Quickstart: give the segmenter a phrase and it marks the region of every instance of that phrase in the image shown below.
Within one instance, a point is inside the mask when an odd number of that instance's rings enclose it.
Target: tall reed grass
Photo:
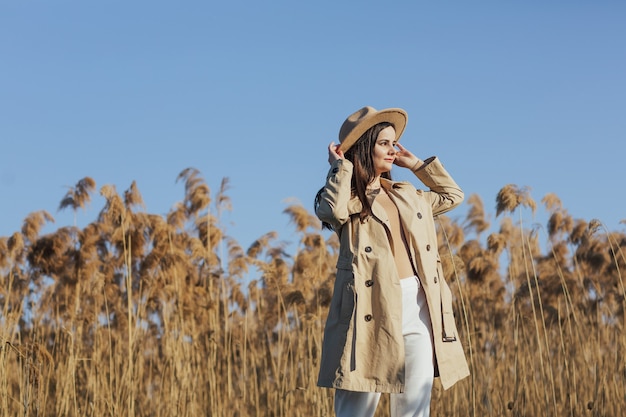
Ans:
[[[338,245],[337,238],[320,230],[317,218],[297,203],[285,209],[300,239],[296,252],[289,254],[275,232],[269,232],[245,249],[224,233],[220,218],[230,207],[226,179],[214,196],[197,170],[187,169],[178,176],[185,186],[185,197],[166,217],[147,213],[135,183],[121,195],[110,185],[99,189],[106,202],[94,221],[83,228],[63,226],[51,234],[39,235],[44,225],[53,219],[46,211],[28,214],[20,231],[0,239],[0,416],[332,416],[332,391],[315,387],[324,323],[331,295]],[[620,416],[626,408],[626,336],[624,332],[626,234],[609,230],[597,220],[572,219],[554,194],[541,200],[550,217],[547,226],[528,225],[524,214],[537,208],[528,190],[507,184],[496,197],[497,226],[492,229],[479,196],[470,196],[468,216],[461,222],[443,216],[437,220],[444,270],[455,294],[457,320],[473,374],[446,392],[435,384],[431,413],[438,416]],[[61,201],[60,209],[85,209],[96,186],[91,178],[83,178]],[[388,396],[384,396],[377,415],[387,416]]]

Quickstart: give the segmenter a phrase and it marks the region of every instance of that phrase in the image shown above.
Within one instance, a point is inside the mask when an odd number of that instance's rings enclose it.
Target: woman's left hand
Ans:
[[[395,160],[394,159],[394,164],[400,167],[409,168],[413,168],[421,160],[415,156],[415,155],[398,143],[396,145],[398,149]]]

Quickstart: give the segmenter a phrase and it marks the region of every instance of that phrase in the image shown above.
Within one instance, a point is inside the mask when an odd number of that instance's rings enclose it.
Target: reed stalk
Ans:
[[[333,391],[316,387],[324,327],[335,271],[338,241],[332,233],[327,240],[304,207],[291,207],[286,213],[293,218],[301,242],[293,255],[285,252],[274,231],[260,238],[248,251],[224,249],[228,238],[219,222],[227,201],[222,189],[216,218],[210,214],[208,188],[195,171],[187,171],[185,200],[164,217],[131,212],[130,208],[136,200],[133,189],[127,193],[125,206],[112,188],[102,189],[108,203],[95,221],[81,230],[63,228],[44,236],[38,236],[37,222],[46,217],[30,216],[23,232],[0,240],[0,415],[12,416],[220,416],[333,416]],[[508,187],[502,195],[500,211],[520,216],[516,227],[507,214],[488,242],[465,238],[457,221],[438,221],[443,238],[442,263],[450,278],[461,325],[458,329],[469,359],[472,376],[444,392],[436,382],[433,390],[432,415],[459,416],[592,416],[619,415],[626,407],[626,335],[624,268],[626,264],[626,234],[606,229],[595,235],[599,222],[572,221],[560,211],[550,232],[550,247],[544,255],[535,244],[535,235],[524,230],[522,213],[513,211],[524,202],[519,189]],[[477,234],[487,231],[488,223],[480,209],[472,212],[471,224]],[[64,200],[69,207],[80,207],[87,194],[73,193]],[[383,395],[376,417],[389,416],[389,395]]]

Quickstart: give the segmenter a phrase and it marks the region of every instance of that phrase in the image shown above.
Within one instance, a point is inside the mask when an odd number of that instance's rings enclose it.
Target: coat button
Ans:
[[[438,278],[436,275],[434,278],[434,283],[437,283],[438,282]]]
[[[365,281],[365,283],[366,287],[370,287],[374,285],[374,281],[372,280],[369,280]]]
[[[368,314],[364,316],[365,321],[368,322],[372,320],[372,315],[370,314]]]
[[[369,246],[368,246],[364,248],[365,252],[370,253],[372,250],[373,249]]]
[[[426,250],[429,251],[430,251],[431,246],[429,245],[431,244],[427,244],[426,246]]]
[[[419,211],[417,214],[417,218],[420,219],[422,219],[422,215]]]

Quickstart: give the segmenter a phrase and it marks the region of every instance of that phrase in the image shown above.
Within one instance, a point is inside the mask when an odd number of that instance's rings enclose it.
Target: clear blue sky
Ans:
[[[292,241],[293,226],[282,212],[293,198],[309,208],[327,172],[327,144],[334,139],[345,117],[364,105],[405,108],[410,118],[402,143],[421,158],[437,154],[467,194],[479,194],[495,226],[495,194],[508,183],[529,187],[537,203],[548,192],[556,193],[574,218],[599,219],[613,230],[624,230],[626,138],[626,3],[622,1],[326,1],[15,1],[0,2],[0,237],[18,230],[28,213],[46,209],[57,220],[44,231],[73,224],[73,213],[56,211],[68,188],[87,175],[100,187],[112,183],[121,194],[136,180],[148,212],[165,215],[184,195],[184,184],[175,182],[178,174],[188,166],[198,169],[214,192],[224,177],[229,177],[233,210],[222,219],[227,232],[245,248],[264,232],[276,231],[283,240]],[[94,220],[104,204],[97,191],[90,206],[78,215],[79,226]],[[409,179],[398,167],[392,172],[397,179]],[[467,205],[449,215],[463,218]],[[539,209],[537,221],[546,225]]]

